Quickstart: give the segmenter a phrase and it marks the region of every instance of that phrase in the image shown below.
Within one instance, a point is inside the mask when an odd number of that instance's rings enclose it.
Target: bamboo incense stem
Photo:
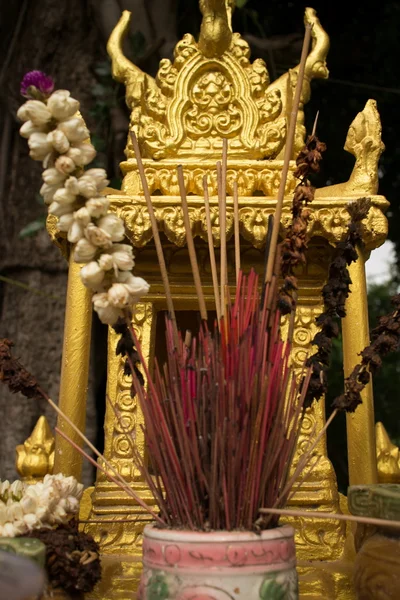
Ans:
[[[235,260],[236,280],[237,284],[239,279],[239,274],[241,266],[240,261],[240,243],[239,220],[239,214],[238,191],[238,184],[236,180],[233,185],[233,191],[234,213],[234,232],[235,254]]]
[[[209,194],[207,178],[206,174],[203,178],[204,198],[205,206],[205,210],[207,229],[208,242],[212,277],[214,292],[215,302],[217,317],[218,327],[219,327],[221,315],[220,308],[220,299],[215,254],[213,239],[211,220],[210,208],[209,199]]]
[[[175,314],[169,280],[160,238],[158,228],[145,174],[143,164],[137,139],[134,132],[130,132],[130,134],[136,158],[143,191],[145,197],[150,219],[154,241],[155,245],[165,292],[168,312],[171,319],[174,333],[174,339],[175,345],[178,349],[179,343],[179,339]]]
[[[221,309],[221,317],[225,316],[226,306],[225,307],[226,299],[225,290],[227,275],[227,267],[226,244],[226,195],[224,195],[223,170],[220,161],[217,164],[218,187],[219,197],[219,208],[220,216],[219,214],[220,230],[220,285],[221,293],[220,291]]]
[[[314,136],[316,134],[316,130],[319,116],[319,109],[316,114],[313,126],[312,133],[311,135]]]
[[[82,432],[78,428],[64,412],[47,396],[43,392],[43,396],[49,404],[57,413],[72,429],[78,436],[107,467],[121,483],[121,487],[128,484],[116,470],[109,461],[105,458]],[[58,427],[59,434],[76,450],[82,454],[81,449],[78,450],[79,446],[72,440],[70,436],[61,431],[60,427]]]
[[[277,201],[277,204],[274,217],[274,224],[271,237],[271,241],[266,272],[266,281],[270,281],[273,273],[277,243],[278,239],[285,191],[290,162],[292,158],[297,119],[303,84],[305,67],[311,36],[311,25],[307,24],[305,34],[302,50],[301,58],[293,104],[290,116],[290,122],[285,147],[284,160]]]
[[[287,516],[317,519],[321,518],[352,522],[380,527],[385,527],[389,528],[400,529],[400,521],[391,521],[383,519],[333,513],[329,513],[316,511],[300,511],[288,509],[262,508],[259,513],[266,514],[274,514],[282,516]]]
[[[128,496],[132,497],[141,506],[153,516],[160,524],[165,524],[152,509],[138,496],[130,489],[127,483],[123,484],[116,479],[109,473],[87,453],[80,447],[67,435],[63,432],[56,426],[55,430],[57,434],[58,434],[94,466],[99,470],[104,473],[106,477],[126,492]]]
[[[178,176],[178,180],[181,198],[182,208],[186,234],[186,238],[195,286],[199,304],[200,313],[202,320],[207,320],[207,312],[201,280],[199,268],[193,238],[190,222],[183,172],[183,168],[180,164],[177,168]]]

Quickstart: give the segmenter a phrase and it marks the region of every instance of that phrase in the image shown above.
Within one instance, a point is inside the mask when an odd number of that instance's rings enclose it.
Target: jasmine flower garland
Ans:
[[[109,210],[109,201],[103,192],[109,182],[105,170],[100,168],[84,169],[96,157],[96,151],[89,139],[90,134],[83,119],[79,114],[79,101],[73,98],[68,90],[55,90],[53,79],[38,70],[26,74],[21,84],[21,94],[28,99],[16,113],[23,124],[20,129],[21,136],[27,138],[31,159],[42,162],[44,169],[42,176],[43,182],[40,192],[49,208],[48,213],[58,217],[58,229],[67,233],[67,240],[74,245],[74,260],[84,265],[81,270],[82,283],[94,292],[93,305],[102,323],[114,325],[127,309],[140,300],[149,291],[149,284],[143,279],[133,275],[134,259],[131,245],[121,243],[126,235],[123,220]]]
[[[25,535],[34,530],[53,527],[55,525],[66,524],[72,516],[78,513],[79,503],[83,490],[83,484],[78,483],[74,476],[66,477],[58,473],[57,475],[46,475],[43,481],[32,485],[26,484],[18,480],[12,483],[8,481],[0,482],[0,537],[13,537]]]

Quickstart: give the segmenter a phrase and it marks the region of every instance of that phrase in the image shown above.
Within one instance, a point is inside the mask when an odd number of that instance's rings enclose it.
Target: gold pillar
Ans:
[[[372,380],[362,392],[362,403],[353,414],[347,414],[347,431],[349,478],[350,485],[377,483],[376,448]],[[368,308],[365,269],[365,257],[363,252],[359,250],[359,259],[348,268],[352,282],[350,295],[346,302],[346,316],[342,322],[344,366],[344,376],[348,377],[356,364],[361,360],[359,354],[369,343]]]
[[[91,292],[83,286],[79,274],[81,265],[75,263],[71,252],[69,264],[63,347],[59,400],[59,407],[73,422],[81,431],[85,432],[86,410],[86,403],[88,382],[92,312]],[[56,434],[54,473],[60,472],[67,476],[72,475],[79,480],[81,479],[82,463],[82,456],[65,440],[60,436]],[[76,433],[59,415],[57,426],[64,432],[76,443],[81,446],[82,442]]]

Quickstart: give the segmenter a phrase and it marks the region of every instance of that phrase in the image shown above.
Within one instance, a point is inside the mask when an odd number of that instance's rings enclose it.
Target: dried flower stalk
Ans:
[[[307,359],[307,365],[312,366],[312,374],[306,397],[306,405],[310,405],[313,401],[320,398],[327,392],[327,370],[329,365],[333,341],[339,334],[339,328],[338,319],[346,316],[345,305],[346,300],[350,293],[351,278],[347,267],[358,259],[357,247],[362,245],[362,235],[361,222],[368,214],[371,204],[370,198],[362,198],[349,204],[348,209],[351,219],[344,239],[336,244],[336,251],[335,256],[329,268],[328,279],[322,290],[322,294],[324,302],[324,310],[316,320],[317,325],[321,328],[314,338],[312,342],[319,349]],[[350,405],[347,410],[351,410]]]
[[[361,362],[355,367],[350,375],[345,381],[345,393],[334,400],[333,405],[337,410],[344,410],[348,412],[353,412],[362,401],[361,397],[361,393],[365,386],[369,383],[371,375],[375,374],[380,368],[382,364],[382,358],[392,352],[398,350],[400,343],[400,293],[391,298],[394,309],[390,314],[380,318],[378,326],[372,331],[371,335],[372,343],[361,352]]]
[[[310,212],[307,208],[308,204],[314,199],[315,190],[308,178],[319,171],[323,153],[326,149],[326,145],[320,141],[314,134],[308,137],[304,147],[299,154],[296,160],[297,169],[294,176],[300,180],[295,189],[292,206],[292,221],[282,244],[281,257],[281,274],[284,280],[278,296],[279,308],[283,315],[290,313],[295,307],[295,297],[298,287],[295,271],[298,266],[306,262],[305,253],[307,246],[306,235]]]

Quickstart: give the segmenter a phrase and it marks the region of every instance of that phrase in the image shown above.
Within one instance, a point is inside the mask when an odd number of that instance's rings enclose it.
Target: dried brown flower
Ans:
[[[78,530],[78,523],[73,519],[68,524],[52,529],[44,528],[30,532],[29,537],[37,538],[46,545],[46,568],[50,583],[55,588],[61,588],[68,593],[91,592],[101,577],[101,568],[98,545],[91,536]]]
[[[144,382],[143,376],[137,365],[140,364],[140,358],[134,345],[131,333],[126,322],[123,318],[119,318],[117,322],[113,327],[115,332],[120,335],[116,349],[116,355],[126,356],[127,360],[125,361],[124,370],[125,375],[131,375],[131,365],[132,365],[135,373],[142,386]],[[134,389],[132,389],[132,394],[135,395]]]
[[[12,356],[11,350],[13,343],[9,340],[5,338],[0,339],[0,381],[6,384],[12,393],[16,393],[20,392],[28,398],[33,398],[41,396],[38,386],[37,380],[22,366],[18,360]]]
[[[298,178],[308,177],[312,173],[317,173],[320,167],[319,165],[322,159],[322,154],[326,149],[326,145],[318,139],[314,134],[308,137],[306,144],[299,154],[296,160],[297,169],[294,175]]]
[[[388,315],[382,316],[379,320],[378,326],[372,331],[371,335],[372,343],[361,352],[361,362],[355,367],[350,375],[345,382],[345,393],[334,400],[333,407],[340,410],[345,410],[352,413],[362,401],[361,397],[361,393],[364,388],[370,381],[370,375],[375,373],[382,366],[382,357],[398,349],[400,344],[400,294],[393,296],[392,303],[394,310]]]
[[[311,185],[307,177],[319,171],[319,164],[322,159],[322,153],[326,148],[325,144],[319,141],[315,135],[309,136],[304,147],[300,152],[296,160],[297,168],[294,175],[301,181],[295,188],[292,205],[292,221],[281,247],[281,272],[284,282],[280,290],[278,298],[278,308],[283,315],[291,312],[295,306],[295,295],[298,288],[297,279],[293,274],[297,266],[306,262],[305,253],[307,246],[306,236],[308,223],[311,212],[305,207],[314,199],[315,189]]]
[[[317,346],[317,351],[307,359],[307,365],[312,367],[311,378],[306,397],[306,405],[310,405],[313,401],[321,398],[327,392],[327,370],[329,365],[333,339],[338,337],[339,333],[338,318],[342,318],[346,315],[345,303],[350,291],[351,278],[347,267],[358,258],[357,245],[362,244],[362,237],[361,222],[368,214],[371,204],[370,198],[362,198],[349,204],[348,209],[351,219],[344,239],[337,244],[335,256],[329,268],[327,283],[323,287],[322,294],[324,302],[324,311],[315,321],[321,329],[311,342]],[[337,399],[338,404],[337,408],[343,408],[345,404],[344,396]],[[353,389],[351,407],[355,406],[355,389]]]

